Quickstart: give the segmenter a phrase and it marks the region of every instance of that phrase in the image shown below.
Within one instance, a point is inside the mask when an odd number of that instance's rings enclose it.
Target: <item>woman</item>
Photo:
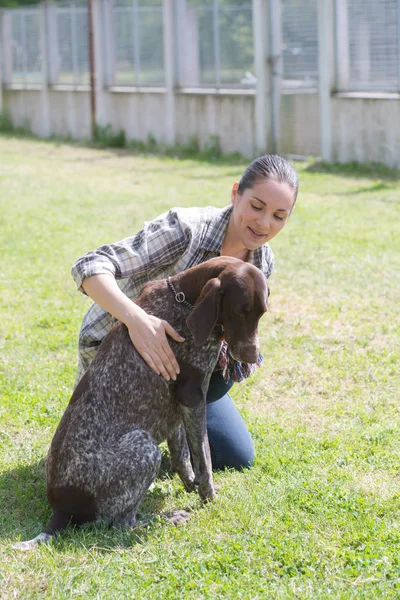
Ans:
[[[150,368],[166,380],[175,379],[179,373],[179,366],[169,345],[167,335],[179,343],[185,341],[168,323],[146,313],[133,302],[147,281],[165,278],[219,255],[233,256],[252,263],[268,278],[273,270],[273,254],[268,243],[285,225],[294,206],[298,191],[298,176],[292,165],[280,156],[266,155],[255,160],[249,165],[238,183],[233,184],[230,205],[224,208],[174,208],[149,223],[137,234],[114,244],[103,246],[79,259],[72,268],[72,274],[79,289],[94,300],[83,320],[79,338],[79,365],[77,383],[88,367],[104,337],[117,319],[127,326],[132,343]],[[225,382],[221,372],[216,370],[212,376],[207,397],[207,425],[213,468],[232,467],[238,469],[251,465],[254,459],[254,448],[249,432],[228,394],[233,381]]]

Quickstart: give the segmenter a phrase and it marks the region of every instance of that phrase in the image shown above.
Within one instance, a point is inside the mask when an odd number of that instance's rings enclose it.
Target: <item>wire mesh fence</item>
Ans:
[[[399,51],[400,21],[400,3],[396,0],[351,0],[348,4],[348,20],[349,28],[348,32],[349,72],[348,88],[367,90],[385,89],[386,90],[399,89],[400,75]]]
[[[174,0],[175,18],[175,40],[177,83],[180,87],[255,88],[257,77],[255,70],[252,0]],[[50,84],[83,85],[89,84],[89,37],[87,0],[64,0],[7,11],[8,43],[3,42],[2,57],[8,84],[43,84],[47,72]],[[336,65],[340,90],[372,90],[391,91],[400,89],[400,0],[335,0],[336,7],[342,14],[336,37]],[[95,0],[100,5],[102,57],[107,64],[109,85],[126,86],[165,86],[164,38],[165,32],[163,0]],[[317,87],[318,81],[318,0],[281,0],[281,51],[284,88]],[[42,18],[44,9],[47,16]]]
[[[90,71],[89,62],[89,45],[88,8],[85,3],[68,2],[58,3],[55,10],[56,32],[55,38],[56,50],[55,80],[59,84],[86,85],[89,83],[89,75]]]
[[[161,0],[115,0],[111,10],[112,18],[111,43],[113,43],[115,60],[112,79],[114,84],[119,85],[150,86],[163,86],[165,82],[163,50],[163,6]]]
[[[11,76],[14,83],[21,84],[38,84],[42,83],[42,55],[40,45],[40,9],[37,7],[11,10],[11,23],[12,41],[11,50],[12,54],[11,59]]]
[[[312,87],[316,85],[318,77],[318,27],[317,0],[282,0],[282,42],[283,74],[285,87]]]
[[[218,0],[189,0],[180,3],[177,22],[179,77],[181,86],[203,86],[240,88],[241,87],[255,87],[253,39],[252,14],[252,5],[251,0],[229,0],[229,3]]]
[[[88,12],[86,7],[77,6],[73,3],[57,6],[56,13],[57,47],[57,60],[58,83],[63,84],[87,84],[89,80],[88,25]]]

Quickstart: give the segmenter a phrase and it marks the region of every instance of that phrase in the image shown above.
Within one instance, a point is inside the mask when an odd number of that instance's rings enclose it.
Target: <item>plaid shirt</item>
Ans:
[[[145,223],[143,229],[135,235],[114,244],[105,245],[83,256],[72,266],[72,275],[79,290],[85,293],[81,285],[84,278],[103,273],[111,274],[117,281],[120,288],[130,299],[135,300],[147,281],[166,278],[214,257],[220,256],[221,247],[233,207],[230,205],[222,209],[213,207],[199,208],[173,208],[152,221]],[[79,336],[79,365],[77,379],[77,383],[94,357],[101,342],[117,320],[94,302],[84,317]],[[266,244],[250,253],[249,261],[262,271],[268,279],[273,268],[273,252]]]

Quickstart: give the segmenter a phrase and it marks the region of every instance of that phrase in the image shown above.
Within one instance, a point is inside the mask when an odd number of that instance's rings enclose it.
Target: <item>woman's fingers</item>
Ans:
[[[164,327],[166,333],[176,341],[181,342],[185,341],[185,338],[182,337],[167,321],[163,320],[162,323]]]
[[[167,321],[151,316],[147,322],[147,326],[141,333],[137,328],[130,333],[131,340],[141,356],[152,370],[163,377],[166,381],[175,380],[180,371],[178,362],[168,342],[166,335],[167,334],[176,341],[183,343],[184,339]]]

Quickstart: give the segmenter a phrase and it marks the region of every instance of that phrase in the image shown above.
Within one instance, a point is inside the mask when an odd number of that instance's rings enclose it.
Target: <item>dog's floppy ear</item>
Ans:
[[[193,337],[194,343],[197,347],[204,344],[213,329],[218,318],[221,294],[220,289],[221,283],[219,279],[213,278],[206,283],[202,290],[193,310],[185,321]]]

